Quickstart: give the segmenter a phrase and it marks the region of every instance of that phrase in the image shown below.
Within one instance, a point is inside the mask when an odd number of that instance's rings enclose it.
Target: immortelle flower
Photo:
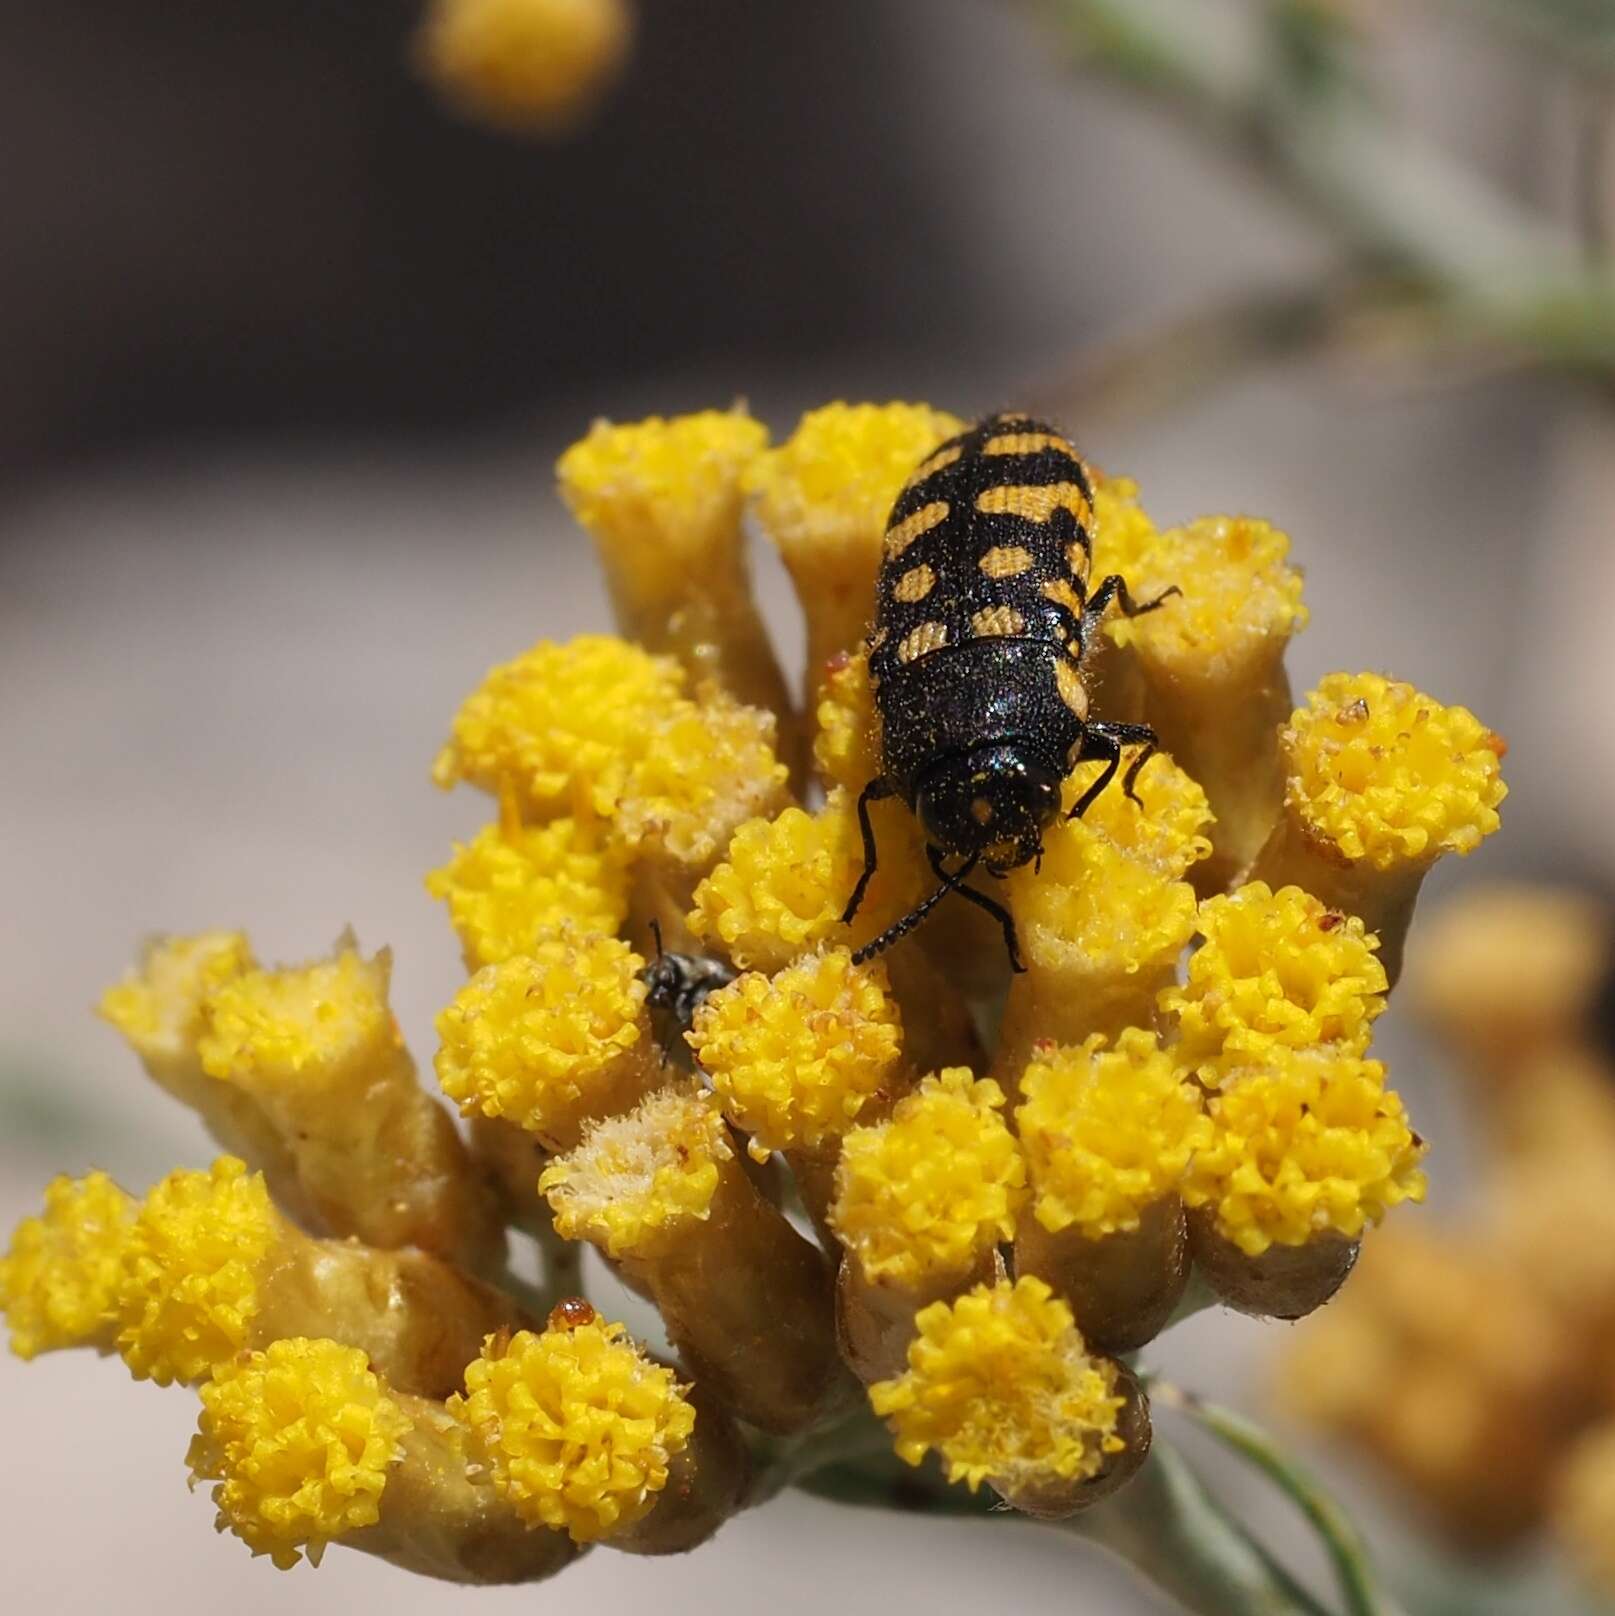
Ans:
[[[1001,920],[939,887],[919,822],[899,798],[872,805],[879,861],[854,922],[842,921],[867,857],[858,806],[884,742],[863,641],[891,502],[961,424],[930,405],[831,403],[776,446],[742,408],[595,426],[561,458],[562,493],[601,556],[620,630],[508,649],[448,719],[432,780],[484,793],[488,819],[426,877],[459,943],[465,978],[441,984],[429,1096],[388,1006],[389,957],[343,939],[307,964],[265,967],[235,930],[158,939],[100,1006],[160,1087],[196,1113],[228,1153],[207,1169],[179,1168],[138,1201],[102,1174],[55,1180],[0,1262],[0,1298],[18,1356],[79,1346],[122,1357],[138,1378],[196,1386],[204,1407],[191,1473],[212,1487],[222,1526],[282,1567],[345,1544],[422,1574],[465,1583],[541,1580],[590,1545],[648,1554],[688,1548],[791,1483],[867,1503],[967,1511],[982,1484],[1023,1514],[1060,1519],[1104,1499],[1101,1534],[1194,1604],[1295,1609],[1289,1586],[1174,1457],[1139,1478],[1153,1431],[1141,1382],[1122,1361],[1209,1298],[1258,1314],[1296,1318],[1334,1294],[1377,1222],[1423,1192],[1423,1146],[1371,1046],[1420,877],[1443,851],[1469,851],[1497,825],[1501,743],[1472,717],[1378,676],[1332,675],[1292,714],[1281,653],[1306,616],[1286,537],[1254,519],[1212,518],[1160,530],[1126,477],[1092,476],[1095,572],[1121,572],[1137,597],[1178,585],[1162,611],[1096,638],[1088,697],[1104,718],[1155,722],[1172,744],[1044,835],[1041,858],[972,888],[1007,911],[1026,969],[1013,977]],[[442,0],[432,49],[487,94],[533,90],[535,61],[501,54],[569,10],[524,0]],[[790,702],[751,591],[747,535],[775,544],[798,591],[810,643],[804,706]],[[628,1285],[659,1311],[673,1361],[651,1357],[583,1289]],[[1566,1262],[1523,1291],[1547,1307],[1583,1271]],[[882,932],[934,897],[936,915],[873,957]],[[1062,783],[1068,813],[1101,777],[1090,761]],[[1038,455],[1047,435],[1007,433],[995,454]],[[1160,1405],[1194,1418],[1182,1389]]]

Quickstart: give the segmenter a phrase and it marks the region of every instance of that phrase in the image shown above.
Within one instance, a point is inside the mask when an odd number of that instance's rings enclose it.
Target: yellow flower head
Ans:
[[[842,1136],[864,1106],[894,1075],[901,1051],[901,1023],[882,965],[853,965],[849,950],[836,947],[804,958],[772,977],[749,972],[707,998],[686,1037],[735,1124],[751,1135],[750,1152],[762,1161],[774,1150],[819,1147]]]
[[[451,738],[434,763],[433,779],[445,789],[463,779],[497,796],[503,787],[513,791],[524,816],[539,820],[576,812],[611,816],[632,765],[642,756],[652,727],[683,692],[684,673],[673,659],[651,655],[612,635],[581,635],[562,645],[544,640],[514,660],[494,667],[454,717]]]
[[[919,1311],[906,1373],[870,1387],[871,1406],[895,1433],[897,1454],[914,1466],[931,1450],[938,1452],[951,1482],[964,1481],[973,1492],[985,1481],[1007,1495],[1052,1480],[1090,1480],[1124,1444],[1116,1429],[1124,1400],[1116,1391],[1117,1371],[1111,1360],[1089,1356],[1068,1306],[1039,1278],[1027,1277],[976,1287],[952,1303],[938,1302]]]
[[[1178,1188],[1193,1152],[1205,1142],[1209,1128],[1198,1089],[1180,1080],[1171,1055],[1150,1032],[1127,1028],[1110,1048],[1099,1034],[1080,1045],[1041,1050],[1021,1080],[1025,1100],[1015,1114],[1034,1193],[1034,1215],[1043,1227],[1055,1233],[1074,1227],[1091,1239],[1138,1227],[1141,1211]]]
[[[798,586],[815,594],[872,592],[884,527],[897,494],[928,452],[944,439],[965,429],[963,421],[920,404],[892,403],[886,405],[833,403],[804,415],[790,439],[759,457],[747,474],[761,524],[781,552]]]
[[[614,1258],[655,1256],[675,1243],[691,1222],[707,1219],[718,1189],[721,1166],[735,1156],[716,1095],[692,1085],[666,1087],[648,1096],[630,1115],[593,1122],[578,1147],[554,1160],[540,1178],[539,1189],[548,1199],[562,1238],[589,1240]]]
[[[1032,969],[1068,970],[1114,976],[1170,968],[1194,933],[1196,903],[1193,888],[1128,853],[1107,837],[1087,829],[1081,822],[1062,822],[1045,836],[1042,872],[1028,865],[1011,873],[1006,882],[1018,924],[1022,951]]]
[[[1212,1137],[1194,1156],[1182,1191],[1187,1205],[1213,1208],[1220,1233],[1250,1256],[1259,1256],[1274,1245],[1297,1246],[1324,1232],[1355,1239],[1400,1201],[1422,1201],[1426,1180],[1417,1166],[1427,1146],[1409,1127],[1399,1095],[1386,1088],[1383,1064],[1329,1049],[1296,1051],[1274,1046],[1264,1066],[1234,1075],[1208,1101]]]
[[[226,1155],[206,1171],[176,1170],[152,1189],[142,1203],[126,1243],[118,1289],[119,1328],[115,1344],[133,1374],[165,1385],[175,1381],[194,1383],[242,1349],[260,1304],[260,1268],[279,1238],[280,1224],[261,1175],[249,1174],[243,1161]]]
[[[626,0],[432,0],[418,36],[417,51],[422,71],[444,97],[475,119],[515,133],[551,134],[575,123],[596,104],[623,65],[632,36],[632,15]]]
[[[1107,476],[1090,467],[1094,474],[1094,549],[1092,573],[1096,580],[1116,573],[1125,577],[1136,595],[1135,581],[1153,558],[1162,540],[1159,532],[1139,501],[1139,485],[1132,478]]]
[[[567,925],[613,934],[628,913],[626,864],[619,848],[605,840],[598,821],[564,818],[525,827],[512,815],[485,827],[467,844],[456,844],[450,862],[427,875],[426,886],[431,896],[446,902],[469,967],[474,970],[531,951],[540,940]]]
[[[842,786],[855,796],[869,780],[882,773],[879,741],[880,721],[870,680],[867,652],[861,649],[831,658],[818,691],[813,752],[818,773],[828,787]]]
[[[650,1036],[643,1010],[647,989],[639,974],[645,964],[627,944],[607,935],[566,931],[540,942],[532,954],[517,956],[477,972],[436,1020],[441,1046],[434,1061],[439,1081],[464,1114],[505,1118],[542,1137],[554,1134],[563,1120],[589,1110],[591,1098],[612,1079],[623,1058]]]
[[[1108,628],[1116,643],[1137,643],[1162,670],[1197,676],[1226,674],[1235,668],[1278,657],[1291,635],[1305,626],[1309,614],[1302,602],[1302,576],[1287,564],[1289,537],[1263,520],[1241,517],[1205,517],[1161,536],[1151,555],[1128,578],[1140,598],[1151,598],[1175,583],[1183,593],[1154,613],[1132,620],[1117,616]]]
[[[1340,856],[1385,871],[1402,862],[1427,863],[1446,852],[1469,853],[1499,827],[1498,807],[1508,792],[1499,773],[1504,744],[1463,706],[1444,707],[1410,685],[1368,673],[1328,675],[1280,735],[1288,776],[1287,805],[1315,837],[1334,846]]]
[[[719,854],[737,826],[755,815],[773,811],[783,802],[788,771],[775,752],[777,721],[772,713],[736,701],[713,688],[698,702],[680,701],[655,720],[642,753],[629,772],[618,802],[612,831],[636,852],[659,847],[680,864],[705,865]]]
[[[1019,1146],[1001,1115],[1006,1096],[992,1079],[976,1079],[963,1067],[946,1069],[926,1079],[878,1125],[855,1128],[846,1135],[836,1173],[836,1195],[829,1214],[831,1225],[868,1280],[887,1280],[912,1288],[929,1278],[968,1272],[996,1244],[1013,1238],[1017,1214],[1026,1197],[1026,1166]]]
[[[1045,840],[1056,838],[1104,837],[1125,853],[1176,881],[1195,863],[1210,855],[1212,845],[1207,832],[1215,819],[1202,787],[1167,755],[1159,752],[1148,761],[1135,782],[1138,804],[1127,797],[1118,777],[1091,803],[1079,821],[1058,821]],[[1068,812],[1107,766],[1102,762],[1088,762],[1074,768],[1062,787],[1062,809]]]
[[[741,476],[767,445],[767,429],[740,406],[663,419],[658,416],[624,426],[597,420],[587,437],[569,447],[556,465],[562,496],[616,573],[618,566],[644,583],[648,594],[663,595],[691,572],[740,549],[743,497]]]
[[[1185,984],[1168,986],[1160,995],[1161,1010],[1178,1016],[1179,1042],[1175,1051],[1180,1066],[1214,1088],[1230,1070],[1263,1063],[1275,1045],[1298,1049],[1321,1044],[1338,1045],[1342,1053],[1362,1054],[1369,1045],[1372,1023],[1385,1009],[1386,975],[1376,955],[1378,941],[1357,918],[1338,913],[1296,886],[1274,891],[1259,881],[1202,902],[1197,927],[1205,942],[1190,956]]]
[[[688,1443],[697,1416],[671,1371],[652,1362],[628,1339],[622,1324],[593,1321],[573,1327],[489,1337],[482,1356],[466,1369],[467,1394],[449,1399],[449,1411],[467,1427],[487,1462],[494,1487],[530,1526],[564,1530],[579,1544],[613,1536],[648,1514],[668,1480],[670,1462]]]
[[[202,1406],[199,1429],[187,1455],[194,1482],[212,1481],[220,1529],[228,1528],[258,1555],[269,1555],[277,1567],[288,1570],[305,1554],[317,1566],[328,1542],[376,1522],[389,1471],[414,1423],[370,1370],[365,1352],[325,1339],[290,1338],[221,1361],[199,1389]]]
[[[100,1014],[116,1028],[141,1055],[172,1058],[192,1052],[203,1029],[203,1001],[227,983],[256,966],[246,936],[240,932],[213,931],[191,936],[156,938],[144,950],[137,970],[104,993],[98,1007]]]
[[[392,956],[386,948],[367,961],[349,941],[332,956],[301,967],[250,970],[230,980],[214,992],[204,1006],[206,1028],[197,1047],[204,1070],[212,1077],[242,1085],[325,1084],[346,1076],[397,1045],[400,1038],[387,1001]]]
[[[917,858],[903,858],[903,845],[882,846],[881,867],[851,929],[841,926],[841,916],[864,865],[854,802],[838,788],[816,814],[789,807],[771,820],[753,819],[738,828],[723,860],[697,888],[689,925],[697,937],[715,942],[741,967],[777,971],[802,953],[829,941],[865,942],[911,905],[919,890]]]
[[[134,1216],[135,1202],[104,1173],[94,1171],[78,1181],[60,1175],[47,1186],[41,1216],[25,1218],[15,1229],[8,1254],[0,1258],[0,1306],[9,1324],[11,1351],[26,1360],[43,1352],[86,1344],[109,1345],[116,1314],[116,1294],[122,1257]]]

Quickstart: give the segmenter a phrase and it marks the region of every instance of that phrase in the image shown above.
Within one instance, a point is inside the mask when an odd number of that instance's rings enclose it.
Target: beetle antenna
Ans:
[[[853,963],[861,964],[890,947],[920,924],[943,897],[959,889],[959,885],[972,873],[980,857],[979,853],[972,853],[958,871],[948,874],[934,862],[933,866],[941,877],[941,885],[910,912],[897,921],[869,943],[853,953]]]
[[[664,951],[662,932],[659,920],[652,918],[648,924],[656,946],[656,957],[659,962],[664,956]]]

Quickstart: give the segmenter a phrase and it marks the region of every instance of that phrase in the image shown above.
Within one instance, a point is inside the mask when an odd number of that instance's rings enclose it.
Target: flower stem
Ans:
[[[1263,1429],[1236,1412],[1204,1401],[1170,1382],[1151,1380],[1150,1395],[1156,1405],[1170,1407],[1182,1413],[1254,1465],[1288,1495],[1319,1534],[1333,1566],[1349,1616],[1399,1616],[1396,1605],[1378,1588],[1366,1545],[1357,1528],[1335,1499],[1309,1474],[1280,1449]]]

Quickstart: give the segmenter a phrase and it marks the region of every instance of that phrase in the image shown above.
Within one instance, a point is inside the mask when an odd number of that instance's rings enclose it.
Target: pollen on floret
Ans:
[[[1305,627],[1309,614],[1302,600],[1302,575],[1288,564],[1289,540],[1285,533],[1259,518],[1217,516],[1202,518],[1164,534],[1127,577],[1139,597],[1153,598],[1174,584],[1183,592],[1155,612],[1132,620],[1120,614],[1106,626],[1116,643],[1137,643],[1161,668],[1190,670],[1200,675],[1280,653],[1289,637]]]
[[[46,1188],[41,1214],[24,1219],[13,1232],[9,1250],[0,1260],[0,1306],[9,1326],[11,1351],[26,1361],[43,1352],[82,1345],[110,1345],[116,1317],[116,1298],[122,1258],[135,1212],[135,1202],[103,1172],[93,1172],[77,1180],[58,1175]]]
[[[1102,835],[1124,852],[1176,880],[1213,851],[1208,832],[1215,819],[1203,788],[1166,753],[1155,753],[1137,777],[1135,788],[1139,801],[1133,802],[1118,785],[1109,786],[1092,801],[1080,820],[1060,820],[1051,834],[1075,837]],[[1106,766],[1101,762],[1086,762],[1073,769],[1062,786],[1062,810],[1067,814]]]
[[[892,1427],[897,1454],[913,1466],[934,1450],[942,1460],[950,1482],[965,1482],[973,1492],[984,1482],[1007,1494],[1056,1478],[1065,1481],[1089,1480],[1125,1445],[1117,1430],[1124,1399],[1117,1391],[1117,1369],[1111,1360],[1089,1355],[1069,1308],[1042,1280],[1027,1276],[976,1287],[952,1302],[937,1302],[918,1312],[906,1373],[870,1387],[871,1408]]]
[[[1125,577],[1131,587],[1161,544],[1161,535],[1140,502],[1138,482],[1130,478],[1106,475],[1091,467],[1093,473],[1094,545],[1092,576],[1098,580],[1115,573]]]
[[[470,968],[474,970],[531,951],[539,940],[569,925],[612,934],[621,926],[628,908],[626,861],[621,849],[607,839],[599,822],[565,817],[541,824],[524,826],[512,816],[484,827],[468,843],[456,844],[449,862],[425,877],[429,895],[445,902]]]
[[[622,68],[632,36],[632,14],[625,0],[432,0],[415,45],[422,72],[448,101],[461,108],[467,115],[515,133],[547,134],[565,130],[592,108]]]
[[[694,1085],[675,1085],[651,1094],[626,1116],[607,1118],[589,1124],[580,1145],[550,1162],[538,1184],[548,1200],[562,1238],[591,1241],[613,1258],[655,1256],[677,1240],[690,1223],[708,1218],[719,1187],[721,1168],[735,1156],[717,1096]]]
[[[1384,870],[1403,862],[1426,863],[1449,851],[1467,855],[1500,826],[1498,807],[1508,792],[1500,771],[1503,742],[1462,706],[1444,706],[1411,686],[1372,673],[1336,674],[1327,676],[1280,734],[1287,769],[1287,806],[1317,839],[1333,844],[1339,855]]]
[[[344,941],[333,955],[302,966],[248,971],[225,982],[204,1003],[205,1029],[197,1045],[201,1064],[209,1076],[238,1084],[325,1083],[398,1044],[400,1036],[387,1001],[392,957],[386,948],[366,960],[351,941]]]
[[[1210,1136],[1193,1157],[1182,1191],[1187,1205],[1213,1209],[1219,1232],[1249,1256],[1260,1256],[1273,1245],[1298,1246],[1325,1232],[1355,1239],[1399,1202],[1423,1200],[1426,1179],[1418,1167],[1427,1146],[1409,1126],[1400,1097],[1386,1086],[1383,1064],[1331,1049],[1293,1050],[1273,1047],[1264,1065],[1227,1078],[1221,1090],[1209,1096]]]
[[[906,857],[903,844],[882,845],[881,865],[852,928],[843,928],[840,918],[863,867],[862,845],[853,801],[838,787],[816,813],[791,806],[770,820],[750,819],[735,832],[724,859],[697,888],[689,924],[696,937],[718,943],[737,966],[773,971],[782,968],[798,955],[833,939],[868,940],[909,907],[918,895],[920,862],[917,855]]]
[[[645,963],[627,944],[609,935],[565,930],[538,943],[530,954],[520,954],[477,972],[436,1020],[440,1044],[434,1066],[444,1091],[466,1115],[501,1117],[541,1136],[554,1133],[566,1120],[587,1111],[599,1091],[610,1091],[623,1059],[643,1055],[650,1035],[644,1012],[647,989],[639,974]]]
[[[799,586],[845,590],[872,585],[879,561],[881,536],[895,498],[924,456],[944,439],[964,430],[963,421],[919,403],[851,404],[836,402],[805,414],[789,440],[759,457],[747,474],[760,524],[780,549]]]
[[[777,721],[773,713],[738,702],[715,688],[704,690],[699,701],[680,701],[653,720],[642,751],[628,772],[612,824],[613,834],[636,853],[658,848],[680,863],[700,866],[716,858],[740,823],[784,806],[788,771],[776,753]]]
[[[879,1124],[853,1128],[844,1138],[828,1220],[869,1281],[885,1279],[911,1288],[929,1277],[968,1271],[997,1244],[1013,1239],[1017,1216],[1026,1198],[1026,1167],[1021,1149],[1002,1116],[1005,1097],[997,1083],[959,1066],[928,1077]]]
[[[583,635],[563,644],[544,640],[511,661],[494,667],[455,715],[450,740],[434,761],[433,780],[446,789],[463,779],[496,796],[505,788],[513,792],[525,819],[546,819],[577,812],[611,816],[632,764],[643,754],[651,728],[683,694],[685,675],[674,659],[650,654],[613,635]]]
[[[1111,1046],[1098,1034],[1079,1045],[1041,1050],[1020,1081],[1024,1101],[1014,1113],[1033,1191],[1033,1215],[1052,1234],[1074,1227],[1091,1239],[1138,1227],[1141,1211],[1178,1189],[1193,1153],[1204,1142],[1210,1129],[1199,1090],[1180,1078],[1172,1056],[1151,1032],[1133,1028],[1122,1031]]]
[[[243,1348],[260,1305],[260,1269],[279,1238],[280,1224],[261,1174],[250,1174],[239,1158],[219,1157],[209,1170],[177,1170],[155,1186],[141,1204],[124,1249],[118,1288],[117,1348],[134,1375],[162,1384],[195,1382]]]
[[[743,499],[742,475],[767,445],[768,431],[741,406],[726,411],[712,410],[669,418],[653,417],[626,425],[597,420],[588,435],[565,451],[556,465],[561,495],[605,556],[642,577],[646,572],[674,581],[740,544]]]
[[[867,652],[861,649],[830,658],[818,689],[813,747],[814,762],[821,779],[828,787],[840,786],[855,794],[871,779],[882,773],[879,749],[880,719],[870,679]]]
[[[377,1522],[388,1473],[414,1423],[371,1371],[364,1351],[324,1339],[290,1338],[220,1361],[199,1388],[203,1411],[187,1456],[194,1483],[212,1481],[219,1529],[232,1531],[257,1555],[268,1555],[279,1569],[289,1569],[305,1554],[317,1566],[328,1543]]]
[[[1041,874],[1028,865],[1011,873],[1006,882],[1019,929],[1021,946],[1032,969],[1072,970],[1114,977],[1170,968],[1194,933],[1196,903],[1193,888],[1128,853],[1106,836],[1084,830],[1079,822],[1063,822],[1046,835]]]
[[[1302,1049],[1317,1045],[1335,1045],[1342,1053],[1360,1055],[1368,1048],[1373,1022],[1385,1009],[1386,974],[1377,957],[1378,941],[1356,917],[1343,915],[1296,886],[1273,892],[1265,882],[1250,882],[1230,894],[1208,898],[1200,906],[1197,928],[1204,942],[1189,958],[1185,983],[1168,985],[1158,997],[1162,1011],[1177,1016],[1179,1066],[1215,1088],[1229,1071],[1261,1064],[1274,1046]]]
[[[202,1007],[207,998],[230,981],[256,967],[247,937],[240,932],[212,931],[196,935],[156,938],[144,948],[137,968],[103,994],[97,1010],[140,1054],[171,1058],[193,1051],[203,1028]]]
[[[687,1039],[734,1124],[750,1136],[749,1151],[760,1161],[776,1150],[821,1147],[850,1128],[868,1101],[893,1079],[901,1054],[902,1028],[884,968],[878,962],[856,966],[846,948],[833,948],[805,957],[772,977],[751,971],[709,996],[695,1017]]]
[[[573,1327],[489,1337],[482,1356],[466,1368],[466,1394],[449,1399],[449,1411],[466,1426],[487,1464],[494,1487],[530,1526],[564,1530],[579,1544],[611,1538],[647,1515],[668,1483],[670,1462],[685,1448],[695,1427],[695,1412],[671,1370],[654,1363],[628,1339],[623,1325],[596,1320]]]

